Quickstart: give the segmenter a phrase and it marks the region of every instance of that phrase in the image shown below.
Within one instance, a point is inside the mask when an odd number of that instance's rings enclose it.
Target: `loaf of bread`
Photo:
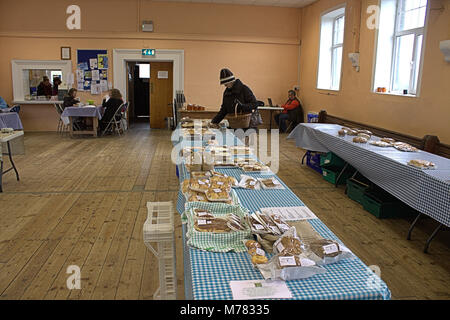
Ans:
[[[434,168],[435,166],[436,165],[432,162],[424,160],[413,159],[408,162],[409,165],[423,169]]]
[[[338,243],[335,241],[324,239],[320,240],[317,240],[310,243],[309,242],[309,247],[311,251],[321,258],[330,257],[334,257],[338,256],[342,252]]]

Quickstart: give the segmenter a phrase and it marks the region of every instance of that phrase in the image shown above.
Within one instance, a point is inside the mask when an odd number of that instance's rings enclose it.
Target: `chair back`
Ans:
[[[20,105],[17,105],[13,106],[10,110],[10,112],[14,112],[19,113],[20,111]]]
[[[56,110],[59,115],[61,115],[63,111],[61,104],[55,103],[54,105]]]

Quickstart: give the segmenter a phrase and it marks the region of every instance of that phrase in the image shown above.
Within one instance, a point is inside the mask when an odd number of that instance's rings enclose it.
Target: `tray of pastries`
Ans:
[[[204,193],[191,190],[190,190],[186,192],[188,202],[209,202],[205,194]]]
[[[396,142],[393,138],[384,137],[380,139],[381,141],[392,144]]]
[[[208,178],[203,178],[199,179],[190,179],[190,181],[189,188],[194,191],[202,192],[206,192],[210,187],[210,179]]]
[[[209,188],[206,192],[206,196],[208,200],[208,201],[215,202],[227,202],[231,201],[231,198],[228,191],[218,188]]]
[[[265,252],[262,248],[262,247],[257,241],[253,240],[245,240],[244,243],[247,249],[247,252],[251,257],[252,264],[256,265],[259,264],[263,264],[268,262]]]

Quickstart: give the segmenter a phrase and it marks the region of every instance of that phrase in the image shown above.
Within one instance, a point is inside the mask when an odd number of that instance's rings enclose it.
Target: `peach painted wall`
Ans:
[[[183,49],[185,54],[184,90],[188,102],[203,105],[212,110],[218,110],[224,88],[219,83],[219,70],[227,66],[245,83],[250,86],[258,99],[266,101],[271,96],[276,104],[285,101],[288,90],[299,82],[298,71],[300,24],[300,9],[228,5],[169,3],[132,0],[128,1],[108,0],[86,1],[53,1],[48,8],[37,6],[34,0],[8,3],[0,2],[0,48],[2,52],[0,59],[0,93],[9,103],[12,99],[11,59],[60,60],[60,46],[70,46],[74,71],[76,66],[76,49],[108,49],[110,61],[109,81],[113,81],[112,66],[112,50],[116,48],[127,49],[153,48],[160,49]],[[29,106],[25,108],[24,123],[25,130],[54,130],[56,123],[51,110],[47,107],[48,120],[39,119],[39,125],[33,122],[36,115]],[[82,31],[68,31],[65,26],[65,9],[70,4],[79,4],[82,11]],[[155,33],[137,32],[141,20],[154,20]],[[98,104],[102,96],[79,93],[82,99],[94,99]],[[104,10],[103,15],[92,14]]]
[[[430,11],[424,56],[421,89],[420,97],[415,98],[398,96],[382,95],[371,92],[374,59],[375,31],[367,29],[366,20],[370,17],[366,12],[368,5],[379,4],[377,0],[339,0],[320,0],[315,3],[302,9],[301,17],[301,36],[302,40],[300,64],[301,73],[300,78],[301,85],[300,96],[305,106],[306,111],[318,111],[325,109],[330,114],[420,137],[426,134],[437,135],[443,143],[450,144],[450,63],[444,62],[444,56],[439,48],[439,41],[450,39],[450,0],[431,0],[431,7],[435,9]],[[341,88],[340,92],[335,92],[316,89],[320,25],[320,13],[343,3],[347,3]],[[347,55],[358,47],[356,40],[360,32],[360,72],[355,72]]]

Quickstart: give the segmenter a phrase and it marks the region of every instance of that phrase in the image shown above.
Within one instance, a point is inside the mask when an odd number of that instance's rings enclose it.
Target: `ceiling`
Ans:
[[[296,8],[300,8],[308,5],[318,0],[157,0],[155,1],[170,2],[181,2],[204,3],[209,3],[232,4],[249,5],[264,6],[290,7]]]

